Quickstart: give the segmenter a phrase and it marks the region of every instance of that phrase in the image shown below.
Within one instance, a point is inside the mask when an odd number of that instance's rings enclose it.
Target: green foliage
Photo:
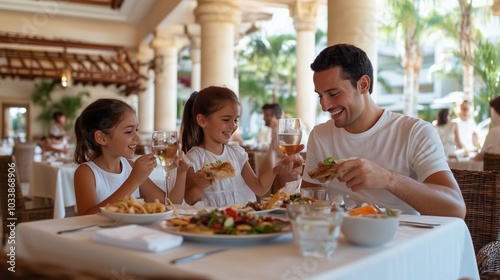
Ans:
[[[82,103],[83,97],[90,97],[90,92],[80,92],[75,96],[63,96],[58,103],[52,103],[52,112],[59,111],[63,112],[66,117],[66,126],[65,128],[67,132],[72,129],[75,120],[77,116],[76,115],[77,111],[82,107]]]
[[[32,100],[35,106],[39,106],[42,111],[37,117],[37,120],[41,122],[44,129],[44,133],[47,134],[52,120],[53,113],[57,111],[63,112],[66,117],[66,131],[69,131],[73,126],[77,111],[82,107],[82,101],[84,97],[90,97],[90,92],[80,92],[75,96],[64,96],[58,101],[53,101],[51,94],[53,90],[58,83],[56,82],[45,82],[43,81],[38,84],[35,84],[35,90],[32,96]]]
[[[476,41],[476,48],[474,62],[474,73],[481,78],[482,83],[479,92],[475,94],[474,101],[479,108],[479,112],[476,121],[480,121],[488,118],[490,113],[488,104],[491,99],[500,93],[500,52],[498,51],[500,48],[500,41],[492,42],[482,38]]]

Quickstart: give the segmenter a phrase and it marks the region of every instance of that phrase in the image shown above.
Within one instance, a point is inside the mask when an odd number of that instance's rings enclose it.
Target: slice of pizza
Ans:
[[[235,176],[235,170],[232,164],[228,161],[224,162],[217,160],[217,161],[213,163],[205,164],[200,171],[204,172],[208,175],[210,179],[218,179],[229,178]]]
[[[332,175],[333,175],[336,170],[337,165],[335,161],[334,161],[332,157],[327,157],[323,162],[324,165],[313,169],[308,171],[308,174],[312,179],[327,178]]]

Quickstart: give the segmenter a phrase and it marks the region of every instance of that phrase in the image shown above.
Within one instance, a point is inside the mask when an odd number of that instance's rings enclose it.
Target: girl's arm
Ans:
[[[74,176],[74,183],[76,203],[77,210],[79,216],[84,215],[98,213],[100,207],[97,202],[95,183],[95,178],[93,173],[91,169],[87,165],[83,164],[76,169]]]
[[[293,155],[282,158],[273,168],[269,168],[260,173],[258,178],[247,161],[242,171],[242,175],[245,182],[252,190],[257,196],[261,196],[265,194],[271,187],[275,177],[278,174],[284,178],[294,178],[302,172],[302,159],[300,156],[300,151],[304,149],[304,145],[302,144],[297,153]],[[266,157],[265,160],[272,160],[271,157]],[[273,165],[268,163],[270,167]]]
[[[170,171],[172,172],[176,172],[176,177],[174,185],[170,193],[170,200],[175,204],[181,204],[184,200],[186,185],[186,180],[187,172],[191,166],[190,161],[185,157],[184,152],[181,151],[179,155],[174,159],[174,165],[178,167]]]
[[[192,205],[199,201],[205,189],[211,185],[210,181],[211,180],[207,178],[207,174],[203,172],[194,172],[194,168],[190,167],[187,172],[186,178],[185,193],[184,199],[187,204]]]
[[[77,203],[78,215],[94,214],[99,212],[100,208],[116,202],[126,196],[132,195],[135,190],[147,180],[149,175],[156,165],[156,161],[151,160],[151,155],[146,155],[137,159],[136,163],[130,162],[133,167],[132,172],[128,178],[124,182],[116,191],[100,203],[97,203],[95,179],[93,172],[87,165],[80,165],[75,172],[74,182],[75,188],[75,195]],[[164,193],[158,187],[159,193]],[[160,198],[165,196],[159,195]],[[138,160],[140,164],[136,164]]]
[[[458,124],[455,123],[454,126],[454,130],[456,146],[459,150],[460,149],[464,148],[460,139],[459,132]]]

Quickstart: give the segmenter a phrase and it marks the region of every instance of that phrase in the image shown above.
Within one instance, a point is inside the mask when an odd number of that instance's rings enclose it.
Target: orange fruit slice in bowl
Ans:
[[[346,212],[350,215],[352,216],[367,215],[373,214],[377,214],[377,210],[375,209],[371,206],[367,204],[361,207],[352,209]]]

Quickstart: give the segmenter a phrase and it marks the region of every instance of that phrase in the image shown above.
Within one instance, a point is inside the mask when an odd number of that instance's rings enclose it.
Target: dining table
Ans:
[[[31,197],[51,198],[54,204],[54,218],[62,218],[66,217],[66,207],[74,207],[76,204],[74,185],[74,173],[78,165],[67,161],[68,160],[33,162],[32,175],[30,180],[29,195]],[[165,177],[161,165],[158,165],[149,176],[151,180],[165,191]]]
[[[475,160],[471,158],[467,158],[459,157],[454,159],[450,159],[447,161],[450,168],[451,169],[465,170],[478,171],[482,171],[483,169],[483,161]]]
[[[212,235],[193,240],[185,237],[180,246],[157,252],[152,252],[116,246],[93,241],[93,236],[104,229],[93,227],[71,233],[57,234],[58,231],[90,225],[109,224],[113,221],[108,217],[100,213],[91,215],[22,223],[17,225],[15,247],[11,248],[19,258],[34,262],[56,265],[66,270],[78,270],[98,272],[111,278],[116,275],[130,279],[137,277],[158,277],[164,279],[179,277],[202,279],[387,279],[479,279],[471,236],[465,223],[462,219],[450,217],[415,215],[401,215],[400,220],[440,224],[433,228],[423,228],[400,225],[394,237],[386,244],[374,247],[363,247],[349,243],[341,233],[332,259],[327,259],[302,256],[290,233],[285,233],[271,239],[254,239],[244,238],[231,242],[220,236]],[[224,250],[190,262],[175,264],[170,262],[175,259],[216,249]],[[163,219],[149,224],[138,226],[164,232]]]

